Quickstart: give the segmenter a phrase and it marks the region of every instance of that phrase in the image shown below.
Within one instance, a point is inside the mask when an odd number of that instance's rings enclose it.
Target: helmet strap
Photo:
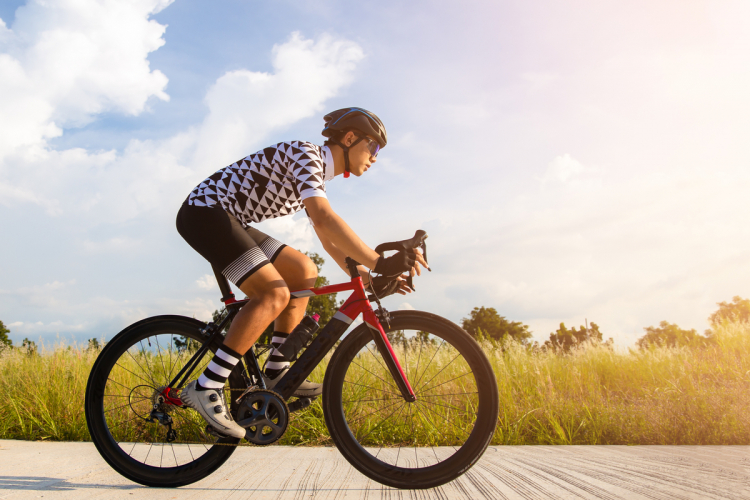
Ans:
[[[331,138],[331,141],[337,145],[342,148],[344,155],[345,163],[345,167],[344,178],[349,178],[351,174],[350,167],[349,154],[349,149],[357,144],[363,140],[363,138],[355,134],[357,138],[350,146],[346,146],[342,143],[336,139]]]

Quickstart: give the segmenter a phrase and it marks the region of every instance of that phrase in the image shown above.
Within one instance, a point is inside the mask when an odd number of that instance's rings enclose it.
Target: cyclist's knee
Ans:
[[[288,305],[290,298],[290,290],[285,286],[280,286],[271,288],[265,291],[260,295],[259,300],[265,303],[267,307],[271,308],[276,315],[280,314]]]
[[[316,265],[309,257],[305,255],[301,263],[302,271],[305,279],[314,281],[318,276],[318,270]]]

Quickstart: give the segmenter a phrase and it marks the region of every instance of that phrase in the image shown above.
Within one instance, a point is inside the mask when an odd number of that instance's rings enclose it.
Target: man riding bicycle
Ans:
[[[177,230],[189,244],[250,299],[234,319],[223,343],[199,379],[189,382],[180,395],[184,404],[197,410],[208,423],[220,433],[237,438],[244,438],[246,430],[233,421],[224,399],[223,389],[227,378],[244,353],[249,350],[269,324],[274,320],[273,350],[266,365],[267,387],[272,388],[284,375],[290,365],[277,349],[304,316],[309,298],[290,298],[290,291],[313,287],[317,276],[317,267],[307,256],[285,245],[250,225],[265,220],[293,214],[304,208],[324,249],[346,273],[346,256],[362,263],[359,270],[365,284],[379,295],[411,292],[401,273],[420,274],[420,264],[427,265],[422,256],[414,251],[401,251],[389,257],[382,257],[363,242],[331,207],[326,196],[325,183],[339,174],[360,176],[376,162],[379,150],[387,144],[386,130],[379,118],[367,110],[352,107],[338,110],[324,116],[325,127],[322,133],[327,139],[322,147],[303,141],[283,142],[254,153],[214,173],[194,188],[180,209],[177,218]],[[306,381],[294,392],[297,397],[312,397],[322,394],[322,385]],[[371,284],[368,269],[380,274]]]

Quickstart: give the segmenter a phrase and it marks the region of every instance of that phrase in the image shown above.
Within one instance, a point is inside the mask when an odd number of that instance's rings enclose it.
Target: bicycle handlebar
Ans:
[[[384,252],[393,250],[398,251],[425,247],[422,251],[426,251],[426,245],[424,241],[428,236],[424,230],[417,230],[413,238],[396,242],[381,243],[374,250],[382,256]]]
[[[427,250],[425,241],[428,237],[427,233],[423,230],[417,230],[414,236],[410,239],[399,241],[382,243],[375,248],[375,251],[382,256],[387,251],[404,251],[406,250],[420,248],[426,263],[427,261]],[[352,278],[359,276],[356,267],[359,263],[347,256],[346,261]]]

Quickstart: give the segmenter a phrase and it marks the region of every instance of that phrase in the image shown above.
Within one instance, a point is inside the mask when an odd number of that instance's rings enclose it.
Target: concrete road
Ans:
[[[242,447],[213,475],[195,484],[177,489],[146,488],[122,478],[104,462],[91,443],[50,443],[0,440],[0,498],[93,499],[255,499],[443,499],[646,499],[650,500],[673,499],[750,499],[750,446],[649,446],[645,447],[603,446],[552,446],[490,447],[479,463],[459,479],[441,487],[424,491],[394,490],[370,481],[353,469],[334,448]]]

